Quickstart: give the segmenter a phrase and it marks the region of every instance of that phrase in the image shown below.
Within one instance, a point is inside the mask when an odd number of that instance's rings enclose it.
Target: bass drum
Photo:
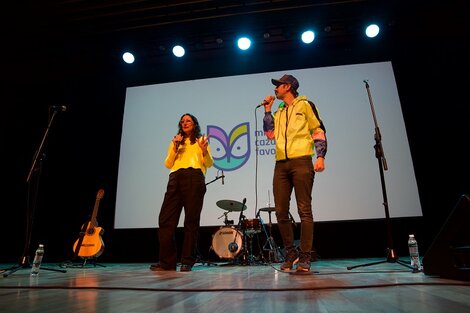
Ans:
[[[212,248],[219,257],[223,259],[231,259],[237,256],[242,248],[243,236],[241,232],[232,227],[222,227],[213,235],[212,242]]]

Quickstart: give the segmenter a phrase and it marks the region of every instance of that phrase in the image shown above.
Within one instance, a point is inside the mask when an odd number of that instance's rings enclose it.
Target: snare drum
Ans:
[[[242,227],[244,230],[246,234],[251,235],[261,232],[261,224],[259,219],[246,219],[242,221]]]
[[[242,248],[242,244],[243,236],[241,232],[232,227],[225,226],[220,228],[213,236],[212,241],[212,247],[215,252],[220,258],[225,259],[231,259],[235,257],[239,253]]]

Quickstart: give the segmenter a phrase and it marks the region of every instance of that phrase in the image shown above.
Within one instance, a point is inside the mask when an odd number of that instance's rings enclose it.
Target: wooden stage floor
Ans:
[[[43,264],[43,268],[66,269],[65,273],[42,269],[38,277],[30,277],[29,270],[22,268],[6,277],[0,277],[0,312],[162,312],[202,312],[206,313],[255,312],[460,312],[470,312],[470,282],[428,276],[422,273],[413,273],[407,268],[397,263],[386,263],[347,270],[347,267],[382,260],[378,259],[343,259],[339,260],[322,260],[312,263],[313,272],[306,274],[278,272],[279,264],[243,265],[197,263],[192,272],[151,272],[148,264],[139,263],[125,264],[108,263],[95,266],[88,264],[82,268],[68,266],[64,268],[57,264]],[[12,265],[1,264],[0,269],[7,269]]]

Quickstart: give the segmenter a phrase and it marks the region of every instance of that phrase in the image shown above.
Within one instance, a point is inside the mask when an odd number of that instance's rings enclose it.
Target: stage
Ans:
[[[43,267],[67,271],[64,273],[42,269],[38,277],[30,277],[29,269],[21,269],[5,277],[0,277],[1,312],[202,312],[369,312],[470,312],[470,282],[428,276],[422,273],[414,273],[409,269],[397,263],[386,263],[347,270],[348,267],[382,260],[378,259],[341,259],[337,260],[320,260],[312,263],[312,272],[304,274],[280,272],[278,263],[246,265],[227,263],[197,263],[191,272],[154,272],[149,270],[150,263],[121,263],[87,264],[83,267],[74,267],[72,263],[43,264]],[[13,264],[1,264],[0,269],[9,268]]]

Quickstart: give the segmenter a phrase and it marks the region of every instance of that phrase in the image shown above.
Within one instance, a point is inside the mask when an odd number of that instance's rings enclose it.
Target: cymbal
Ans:
[[[263,211],[270,212],[275,211],[275,208],[273,207],[263,207],[265,208],[261,208],[258,210]]]
[[[246,210],[247,206],[240,202],[232,200],[220,200],[216,202],[217,206],[221,208],[222,209],[229,211],[242,211]]]

